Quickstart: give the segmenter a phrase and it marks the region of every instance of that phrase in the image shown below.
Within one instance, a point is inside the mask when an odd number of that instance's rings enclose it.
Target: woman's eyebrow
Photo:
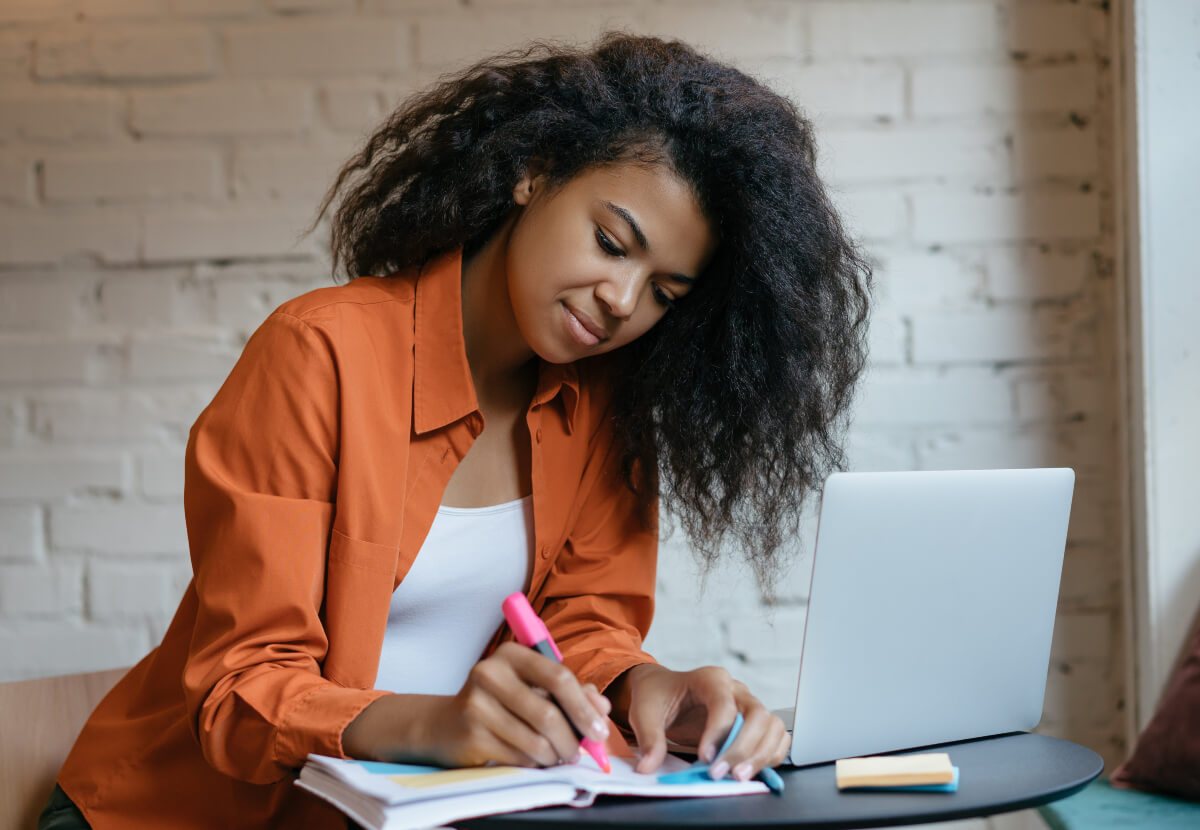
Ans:
[[[628,224],[636,239],[639,245],[645,252],[650,253],[650,247],[645,235],[631,213],[626,209],[611,202],[603,200],[602,205],[607,209],[621,218]]]
[[[602,205],[611,212],[618,216],[626,222],[635,236],[637,242],[644,252],[650,253],[650,246],[648,240],[633,216],[627,209],[608,201],[602,201]],[[670,279],[690,286],[696,283],[697,278],[677,273],[667,275]]]

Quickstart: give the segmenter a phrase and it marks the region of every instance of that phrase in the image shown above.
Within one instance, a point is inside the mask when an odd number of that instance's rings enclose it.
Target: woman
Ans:
[[[284,303],[251,338],[230,377],[192,428],[186,459],[185,507],[195,576],[162,643],[128,674],[92,715],[62,771],[42,827],[339,826],[341,818],[290,783],[308,753],[460,765],[496,762],[543,766],[578,758],[578,733],[603,741],[609,718],[636,738],[643,773],[658,768],[669,741],[693,745],[709,760],[739,711],[746,725],[712,774],[746,779],[786,755],[786,729],[749,691],[720,668],[668,671],[640,648],[652,616],[658,497],[663,496],[708,564],[727,541],[739,543],[766,587],[800,501],[838,460],[837,430],[862,362],[869,275],[815,176],[812,131],[791,104],[748,77],[676,43],[611,34],[590,51],[543,47],[486,61],[406,102],[343,168],[321,211],[334,207],[333,252],[352,280]],[[564,653],[565,668],[508,641],[499,601],[513,590],[525,590]]]

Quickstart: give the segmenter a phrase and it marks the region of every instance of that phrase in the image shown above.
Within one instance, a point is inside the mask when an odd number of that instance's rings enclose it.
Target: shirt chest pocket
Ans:
[[[397,547],[352,538],[334,529],[331,533],[328,555],[323,615],[328,641],[328,648],[322,673],[329,679],[350,688],[372,688],[375,680],[399,556]]]

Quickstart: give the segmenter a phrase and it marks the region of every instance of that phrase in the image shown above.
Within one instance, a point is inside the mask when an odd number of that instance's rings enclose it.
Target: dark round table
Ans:
[[[685,827],[790,828],[861,828],[945,821],[1001,813],[1040,805],[1076,793],[1100,774],[1104,761],[1094,752],[1073,742],[1031,733],[1011,734],[938,746],[934,751],[945,751],[960,770],[960,784],[956,793],[841,792],[836,788],[833,763],[780,771],[786,785],[785,793],[730,797],[679,799],[622,798],[602,797],[588,809],[550,808],[457,822],[455,827],[494,830],[527,827],[537,830],[596,828],[676,828]]]

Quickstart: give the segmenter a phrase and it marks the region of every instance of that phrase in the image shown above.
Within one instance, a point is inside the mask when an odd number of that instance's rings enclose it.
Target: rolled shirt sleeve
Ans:
[[[270,783],[286,776],[312,752],[343,757],[341,731],[363,708],[386,692],[345,688],[321,676],[328,641],[321,616],[338,466],[339,389],[335,356],[327,335],[295,316],[277,311],[254,333],[222,388],[194,425],[187,446],[184,502],[198,608],[183,678],[187,711],[206,760],[221,773],[254,783]]]

